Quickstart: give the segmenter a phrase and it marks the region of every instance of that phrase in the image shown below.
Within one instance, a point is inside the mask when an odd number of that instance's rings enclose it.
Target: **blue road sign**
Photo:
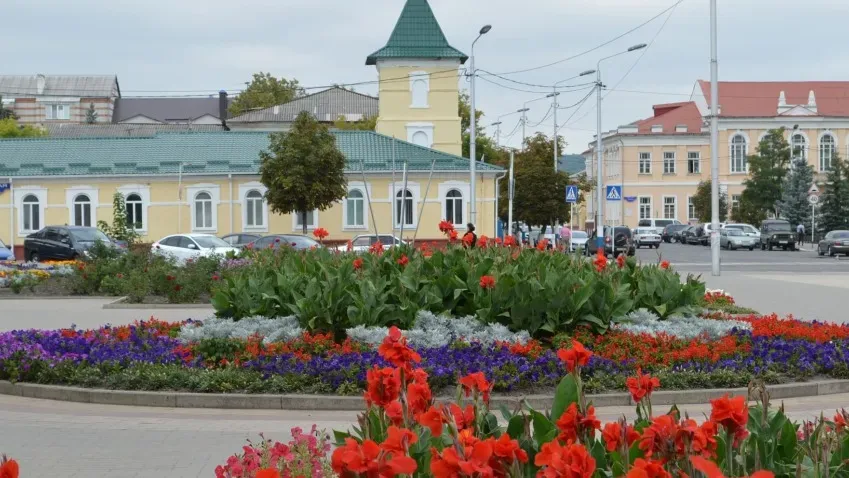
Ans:
[[[622,201],[622,185],[607,185],[606,188],[606,199],[609,201]]]
[[[566,197],[565,199],[566,203],[577,203],[578,199],[578,186],[574,185],[568,185],[566,191]]]

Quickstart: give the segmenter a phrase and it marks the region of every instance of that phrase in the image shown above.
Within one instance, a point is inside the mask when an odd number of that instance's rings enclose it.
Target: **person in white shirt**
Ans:
[[[796,229],[797,235],[797,241],[800,246],[804,243],[805,233],[805,229],[804,225],[801,223],[799,224],[798,224]]]

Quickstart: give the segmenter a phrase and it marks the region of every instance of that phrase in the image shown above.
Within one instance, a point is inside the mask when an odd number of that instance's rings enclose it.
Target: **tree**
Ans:
[[[709,179],[700,182],[697,188],[696,194],[691,198],[694,206],[696,216],[700,222],[707,223],[712,221],[712,198],[711,189],[712,183]],[[719,216],[720,222],[726,222],[728,215],[728,195],[720,192],[719,199]]]
[[[787,219],[794,227],[799,224],[804,224],[809,232],[812,226],[811,223],[811,207],[808,201],[808,193],[813,182],[814,174],[813,167],[804,159],[799,158],[793,161],[793,165],[786,178],[780,208],[783,218]]]
[[[86,112],[85,118],[85,122],[88,124],[93,124],[97,122],[98,116],[93,103],[90,103],[89,109]]]
[[[297,213],[302,215],[303,233],[307,233],[307,212],[316,209],[325,210],[347,195],[347,182],[345,176],[346,158],[337,147],[335,137],[308,112],[301,112],[297,117],[290,131],[270,134],[269,151],[260,151],[261,162],[260,169],[261,182],[267,187],[266,198],[273,212],[282,214]]]
[[[753,211],[761,211],[765,217],[767,212],[773,212],[777,218],[781,216],[780,205],[783,192],[784,181],[791,159],[791,153],[789,145],[784,138],[784,128],[769,130],[759,144],[757,154],[748,157],[748,162],[750,177],[744,181],[745,189],[741,197]]]
[[[126,241],[130,246],[140,237],[133,226],[127,222],[127,215],[124,195],[117,191],[113,196],[113,219],[111,225],[101,220],[97,222],[98,229],[108,236],[114,239]]]
[[[374,131],[376,128],[377,116],[366,117],[356,121],[350,122],[345,117],[340,115],[334,123],[334,128],[341,130],[353,130]]]
[[[849,229],[849,165],[840,159],[836,151],[830,169],[826,177],[826,184],[821,199],[817,224],[818,231],[822,234],[839,229]]]
[[[8,118],[4,119],[0,119],[0,138],[17,138],[40,137],[47,136],[47,131],[41,128],[30,125],[26,125],[20,126],[14,118]]]
[[[9,119],[16,119],[16,116],[13,110],[5,107],[2,100],[2,95],[0,95],[0,120]]]
[[[296,79],[289,80],[284,78],[277,79],[269,73],[260,72],[254,74],[251,82],[247,84],[247,88],[232,101],[229,107],[229,115],[238,116],[252,109],[265,108],[286,103],[304,95],[304,91]]]
[[[480,120],[483,115],[482,111],[476,109],[476,156],[478,159],[482,158],[486,163],[502,165],[506,164],[509,155],[506,150],[496,147],[494,139],[486,135]],[[468,158],[470,153],[471,129],[471,107],[469,94],[465,92],[461,92],[459,96],[458,108],[458,112],[461,119],[462,151],[462,156]]]
[[[516,154],[514,170],[515,183],[513,208],[514,220],[524,222],[532,226],[544,226],[566,221],[569,217],[569,207],[565,201],[566,186],[571,184],[568,174],[562,171],[553,173],[553,145],[551,139],[540,133],[526,140],[525,150]],[[504,187],[500,193],[499,204],[499,216],[506,220],[508,205],[508,188]]]
[[[766,212],[751,203],[745,194],[741,196],[738,207],[732,209],[731,216],[732,220],[736,222],[755,225],[757,227],[767,216]]]

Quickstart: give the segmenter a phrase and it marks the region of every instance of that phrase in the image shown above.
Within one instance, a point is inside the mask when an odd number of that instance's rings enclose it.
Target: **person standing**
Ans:
[[[475,226],[471,223],[467,223],[467,231],[464,235],[462,241],[464,246],[468,248],[475,248],[477,241],[477,236],[474,231],[475,231]]]
[[[805,229],[804,224],[800,223],[801,224],[798,224],[796,229],[797,235],[797,241],[799,245],[805,244],[804,243],[805,233]]]
[[[564,247],[567,252],[571,250],[571,230],[568,224],[564,224],[560,230],[560,237],[561,243]]]

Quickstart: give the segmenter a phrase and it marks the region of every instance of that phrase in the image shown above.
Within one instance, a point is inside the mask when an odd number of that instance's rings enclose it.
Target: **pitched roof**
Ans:
[[[366,61],[366,65],[375,65],[379,59],[398,58],[418,58],[437,59],[454,58],[459,59],[462,64],[468,59],[466,55],[449,44],[427,0],[407,0],[402,12],[386,45],[382,48],[368,56]]]
[[[772,82],[737,82],[719,81],[719,93],[720,117],[778,117],[779,96],[783,90],[787,105],[807,105],[809,94],[813,90],[816,101],[816,112],[818,116],[849,117],[849,81]],[[698,84],[707,104],[710,104],[710,81],[699,80]]]
[[[269,147],[269,134],[253,132],[218,132],[214,133],[164,133],[149,137],[117,138],[49,138],[0,140],[0,155],[4,160],[0,165],[0,177],[45,176],[133,175],[172,175],[177,173],[180,163],[184,163],[183,174],[257,174],[260,162],[259,153]],[[393,141],[391,137],[368,131],[333,131],[338,147],[347,156],[347,173],[361,172],[361,163],[367,172],[392,171]],[[429,171],[432,161],[436,159],[435,171],[468,171],[468,159],[396,140],[395,148],[396,170],[400,171],[405,160],[410,171]],[[499,172],[503,169],[480,162],[477,169],[482,172]]]
[[[194,125],[182,124],[107,124],[46,123],[44,126],[48,131],[49,138],[98,138],[121,137],[152,137],[159,133],[218,132],[224,131],[224,127],[220,125],[214,125],[198,124]]]
[[[319,122],[332,122],[337,120],[339,116],[344,116],[352,122],[366,117],[373,117],[378,115],[378,98],[338,87],[335,87],[296,99],[288,103],[246,113],[230,119],[227,123],[282,122],[293,122],[300,112],[306,111],[312,114]]]
[[[18,98],[42,96],[87,97],[101,98],[106,97],[120,97],[120,89],[118,83],[117,76],[113,75],[0,75],[0,95],[10,98]],[[39,93],[39,77],[43,77],[44,82],[43,89]]]
[[[118,123],[140,115],[164,123],[180,121],[190,121],[208,115],[219,118],[219,97],[215,96],[210,98],[122,98],[117,100],[113,116],[113,122]]]
[[[653,134],[652,127],[658,125],[662,126],[662,133],[654,132],[654,134],[686,134],[701,133],[703,119],[695,101],[677,103],[659,104],[653,106],[654,115],[652,117],[634,122],[630,126],[637,126],[637,134]],[[686,126],[686,131],[682,132],[677,132],[677,126],[681,125]]]

